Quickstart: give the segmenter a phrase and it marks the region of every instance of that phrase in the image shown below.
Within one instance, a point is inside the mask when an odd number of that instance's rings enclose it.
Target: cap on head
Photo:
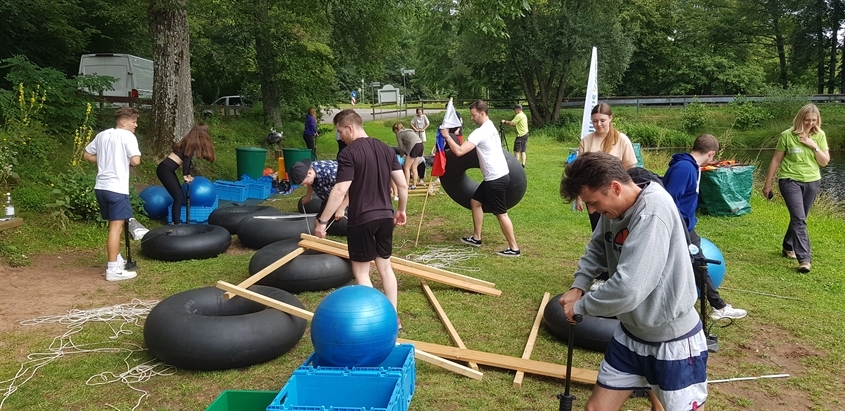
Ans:
[[[291,183],[296,184],[301,184],[308,172],[311,167],[311,160],[306,159],[298,162],[293,165],[288,173]]]

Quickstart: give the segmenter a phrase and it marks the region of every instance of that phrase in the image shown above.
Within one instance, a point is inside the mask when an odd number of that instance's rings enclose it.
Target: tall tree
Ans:
[[[153,96],[150,134],[151,138],[150,147],[158,154],[162,154],[169,150],[173,142],[185,135],[193,125],[194,118],[190,71],[191,61],[189,48],[190,40],[186,7],[189,0],[149,0],[148,17],[153,46],[154,75]]]
[[[256,61],[258,66],[265,123],[278,128],[282,127],[281,114],[279,108],[280,101],[275,68],[277,63],[278,53],[275,44],[269,34],[274,31],[269,17],[270,5],[268,0],[253,0],[254,17],[253,34],[255,39]]]

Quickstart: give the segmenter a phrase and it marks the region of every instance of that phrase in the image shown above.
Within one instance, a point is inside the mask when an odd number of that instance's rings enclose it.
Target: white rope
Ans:
[[[107,371],[93,376],[86,381],[86,385],[100,385],[113,382],[122,382],[131,389],[143,393],[131,410],[138,408],[142,400],[149,394],[145,391],[132,386],[132,384],[146,381],[157,375],[171,375],[176,372],[174,367],[155,361],[149,361],[130,368],[129,359],[134,353],[146,350],[134,343],[123,343],[118,347],[102,347],[108,342],[101,342],[86,344],[75,344],[72,337],[81,332],[85,324],[91,322],[101,322],[108,325],[112,333],[109,339],[117,339],[122,335],[134,334],[132,330],[125,328],[130,325],[141,327],[140,321],[145,318],[158,301],[144,301],[135,298],[129,303],[88,310],[71,310],[65,315],[43,316],[20,322],[25,326],[54,323],[66,325],[68,330],[62,335],[54,338],[45,352],[27,354],[27,362],[22,363],[15,376],[0,383],[3,394],[0,404],[0,410],[8,398],[37,374],[39,369],[59,359],[75,354],[100,353],[126,353],[124,360],[128,370],[120,374],[116,374]],[[117,328],[111,323],[116,321],[122,322]],[[120,409],[110,404],[105,404],[114,409]]]
[[[480,267],[470,267],[458,265],[461,263],[475,257],[478,257],[478,253],[468,247],[442,246],[443,247],[431,246],[426,249],[423,253],[419,254],[414,253],[406,255],[405,259],[427,265],[431,267],[440,269],[459,270],[466,272],[475,272],[480,271]]]

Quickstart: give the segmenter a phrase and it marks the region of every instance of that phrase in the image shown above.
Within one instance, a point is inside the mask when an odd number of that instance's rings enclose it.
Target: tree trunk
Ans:
[[[156,155],[166,154],[171,148],[172,144],[186,134],[193,125],[194,119],[190,66],[190,41],[187,16],[187,0],[150,0],[148,11],[150,30],[153,43],[154,77],[151,121],[150,146]]]
[[[835,91],[836,73],[837,63],[838,38],[838,34],[840,15],[840,0],[833,0],[833,8],[831,18],[831,37],[829,66],[828,83],[828,94],[833,94]]]
[[[825,79],[825,52],[826,46],[824,32],[824,12],[826,8],[825,0],[817,0],[816,30],[817,42],[816,46],[817,64],[817,93],[821,94],[824,93]]]
[[[256,47],[256,61],[258,66],[263,106],[264,120],[265,124],[281,129],[282,123],[280,111],[279,92],[275,77],[275,71],[277,53],[273,41],[267,37],[272,30],[269,19],[269,0],[253,0],[255,23],[253,28]]]
[[[785,45],[785,40],[780,25],[780,20],[778,16],[773,16],[773,28],[775,32],[775,39],[779,63],[780,72],[779,79],[782,89],[788,89],[788,73],[786,56]]]

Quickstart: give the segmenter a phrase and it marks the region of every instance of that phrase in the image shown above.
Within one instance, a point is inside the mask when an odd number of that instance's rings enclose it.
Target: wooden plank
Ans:
[[[427,280],[444,284],[478,293],[496,296],[501,296],[501,290],[471,283],[465,281],[443,276],[424,269],[419,269],[392,262],[393,270]],[[307,240],[303,240],[298,244],[303,247],[316,250],[324,253],[338,256],[347,259],[349,258],[348,251],[339,249],[339,248],[324,244]]]
[[[427,266],[416,262],[392,256],[390,257],[391,262],[397,262],[407,266],[431,271],[432,272],[443,276],[457,279],[475,284],[482,285],[488,287],[495,287],[495,283],[459,274],[445,270]],[[348,245],[346,244],[331,240],[318,238],[318,237],[303,233],[300,237],[304,240],[308,240],[337,247],[348,251]]]
[[[293,259],[303,253],[305,249],[299,246],[298,248],[289,253],[245,280],[238,284],[238,287],[245,289],[259,281],[266,276]],[[224,299],[231,299],[235,295],[227,291],[224,295]]]
[[[313,313],[309,311],[296,307],[254,292],[226,282],[224,281],[218,281],[215,287],[239,296],[279,310],[297,317],[310,321],[313,317]]]
[[[523,359],[529,359],[534,347],[538,333],[539,327],[542,320],[545,308],[550,298],[550,293],[546,292],[543,297],[529,336],[527,343],[522,356]],[[524,371],[517,371],[514,381],[514,387],[520,388],[521,386],[524,375]]]
[[[415,348],[415,359],[429,363],[470,378],[477,380],[481,380],[483,376],[481,372],[441,358],[424,351],[419,350]]]
[[[424,280],[422,284],[423,289],[428,298],[447,330],[454,343],[460,348],[465,349],[467,348],[451,322],[437,299],[430,288]],[[476,363],[470,362],[468,364],[471,369],[478,371],[478,366]]]
[[[13,219],[2,221],[0,221],[0,231],[2,231],[13,228],[23,225],[23,218],[11,218]]]
[[[461,361],[470,361],[485,365],[533,374],[565,379],[566,373],[566,366],[564,365],[519,358],[473,350],[464,350],[459,348],[399,338],[397,342],[414,344],[416,348],[443,358]],[[597,371],[572,367],[571,381],[589,384],[596,384]]]

